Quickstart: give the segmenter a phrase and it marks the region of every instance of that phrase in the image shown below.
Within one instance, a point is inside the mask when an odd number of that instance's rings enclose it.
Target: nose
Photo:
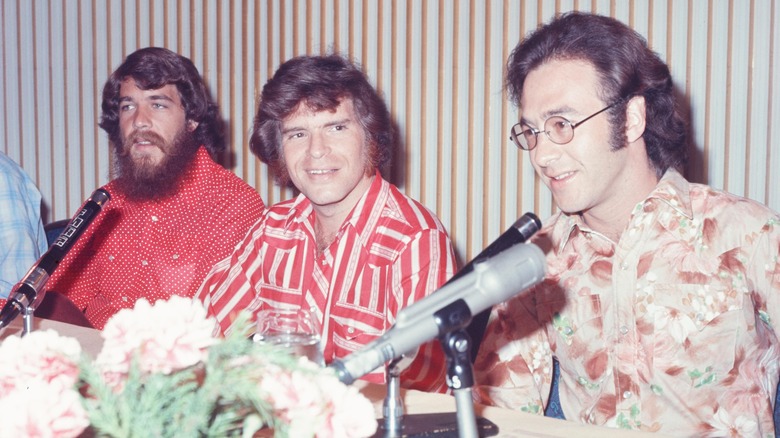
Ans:
[[[317,159],[321,158],[325,156],[330,152],[330,148],[327,142],[323,137],[321,133],[316,132],[311,135],[310,139],[309,150],[309,155],[314,158]]]
[[[561,153],[561,146],[551,141],[545,132],[540,132],[536,138],[536,144],[535,148],[531,150],[532,159],[536,165],[542,168],[546,168],[560,157]]]
[[[147,128],[151,127],[151,118],[149,117],[148,110],[140,106],[136,110],[133,116],[133,127],[136,129],[140,129]]]

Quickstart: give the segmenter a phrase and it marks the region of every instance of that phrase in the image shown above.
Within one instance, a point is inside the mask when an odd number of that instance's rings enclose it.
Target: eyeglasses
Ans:
[[[559,116],[553,116],[547,119],[544,123],[544,130],[542,131],[531,128],[524,128],[522,123],[518,123],[513,126],[510,131],[510,138],[520,149],[529,151],[535,148],[537,144],[539,134],[544,132],[549,139],[556,144],[563,145],[569,143],[573,138],[575,128],[599,114],[609,109],[622,102],[621,99],[578,122],[574,123],[563,117]]]

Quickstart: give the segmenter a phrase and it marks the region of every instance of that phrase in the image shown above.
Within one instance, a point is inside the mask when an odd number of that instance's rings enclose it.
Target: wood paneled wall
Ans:
[[[567,0],[107,0],[0,0],[0,149],[21,164],[40,186],[45,201],[45,222],[70,217],[87,195],[110,179],[111,158],[105,133],[97,127],[102,86],[110,73],[132,50],[151,45],[167,47],[192,59],[205,78],[229,123],[232,155],[224,164],[255,188],[269,204],[293,195],[275,186],[267,168],[252,156],[247,145],[258,91],[282,61],[296,55],[339,51],[357,60],[384,95],[402,135],[399,152],[390,177],[403,190],[436,212],[451,232],[460,260],[469,260],[527,210],[545,218],[555,211],[548,190],[536,179],[527,157],[508,140],[508,129],[517,119],[516,110],[506,101],[502,88],[504,61],[522,36],[559,12],[580,9],[617,17],[639,31],[670,65],[681,94],[690,105],[694,153],[688,177],[755,199],[780,210],[780,98],[780,8],[774,0]]]

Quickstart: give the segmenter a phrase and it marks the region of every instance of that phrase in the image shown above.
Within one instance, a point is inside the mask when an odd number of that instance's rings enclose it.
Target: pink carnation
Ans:
[[[357,389],[344,385],[333,374],[320,372],[310,373],[303,371],[289,371],[268,365],[265,369],[265,374],[260,384],[261,390],[273,407],[276,416],[282,419],[289,427],[288,432],[289,436],[343,437],[355,437],[370,436],[375,432],[377,425],[372,404]],[[303,360],[299,363],[304,367],[311,362]]]
[[[4,412],[3,424],[0,430],[0,437],[77,437],[90,425],[86,412],[81,403],[79,394],[73,389],[65,389],[59,386],[41,381],[32,383],[26,388],[18,388],[0,397],[0,412]]]
[[[137,358],[139,367],[143,372],[169,374],[206,360],[209,347],[217,341],[212,334],[216,322],[207,318],[205,309],[199,301],[174,295],[169,301],[157,301],[153,306],[145,299],[139,300],[133,309],[124,309],[113,316],[107,323],[102,333],[104,345],[96,360],[96,364],[103,372],[109,384],[116,388],[120,386],[129,371],[131,360]]]
[[[61,336],[52,330],[40,330],[31,332],[22,338],[13,336],[4,340],[0,347],[0,396],[8,393],[17,387],[26,387],[32,382],[42,381],[60,388],[73,388],[79,376],[78,361],[81,355],[81,347],[75,339]]]

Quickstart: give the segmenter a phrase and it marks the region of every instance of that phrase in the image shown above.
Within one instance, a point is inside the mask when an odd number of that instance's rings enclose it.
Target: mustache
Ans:
[[[156,146],[168,155],[176,152],[166,141],[162,136],[152,131],[146,130],[140,130],[134,129],[123,141],[121,146],[117,152],[121,156],[130,156],[132,145],[137,142],[146,141]],[[174,138],[174,144],[178,139],[179,138]]]

